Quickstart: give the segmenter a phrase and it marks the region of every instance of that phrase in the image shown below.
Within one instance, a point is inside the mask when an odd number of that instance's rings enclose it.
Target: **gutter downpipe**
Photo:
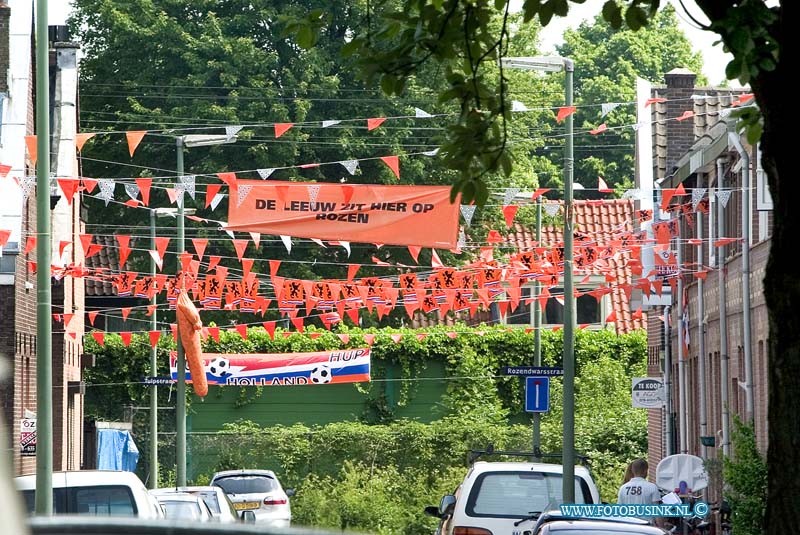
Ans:
[[[743,339],[744,353],[746,414],[747,420],[752,423],[754,418],[753,365],[752,357],[751,296],[750,277],[751,273],[750,250],[750,244],[752,231],[750,213],[750,188],[751,182],[750,163],[750,157],[741,142],[737,134],[729,132],[728,136],[730,141],[736,149],[742,159],[742,237],[743,241],[742,252],[742,297]]]
[[[670,325],[671,305],[666,305],[663,310],[664,363],[664,376],[666,407],[665,431],[666,445],[666,456],[673,455],[672,398],[671,369],[672,364],[670,339],[671,335]]]
[[[721,406],[722,447],[724,456],[730,457],[729,400],[729,363],[727,329],[726,288],[726,268],[725,264],[726,246],[717,247],[718,292],[719,298],[720,361],[720,386]],[[721,201],[717,197],[717,239],[723,238],[725,232],[724,209]],[[728,162],[727,158],[718,158],[716,162],[717,172],[717,181],[716,188],[718,193],[722,191],[723,167]]]
[[[677,319],[678,323],[677,327],[678,375],[678,416],[680,453],[684,454],[688,453],[688,411],[686,377],[686,360],[688,356],[685,353],[685,344],[686,344],[684,327],[685,311],[683,295],[685,290],[684,287],[683,275],[679,270],[676,289],[677,294],[673,302],[677,301]],[[679,236],[677,239],[677,264],[682,270],[683,262],[683,245]]]
[[[704,293],[704,282],[703,278],[698,278],[697,286],[698,324],[698,372],[699,415],[700,437],[707,436],[707,410],[706,397],[707,393],[706,382],[706,341],[705,337],[706,333],[706,329]],[[702,266],[704,257],[703,254],[703,228],[704,222],[703,213],[698,211],[697,214],[696,235],[699,241],[697,248],[697,255],[698,263]],[[701,458],[706,459],[708,454],[707,447],[703,445],[701,439]],[[697,187],[702,187],[702,179],[700,174],[698,174],[697,181]]]

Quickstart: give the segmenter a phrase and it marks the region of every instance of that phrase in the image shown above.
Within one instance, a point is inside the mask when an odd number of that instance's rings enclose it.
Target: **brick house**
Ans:
[[[671,240],[670,247],[680,261],[684,295],[669,295],[665,301],[644,303],[651,308],[648,317],[648,375],[669,378],[671,395],[668,408],[648,410],[649,463],[652,471],[660,459],[672,453],[687,453],[715,459],[723,452],[730,453],[730,432],[733,414],[754,420],[758,445],[762,451],[766,451],[767,377],[766,369],[768,328],[762,281],[769,253],[771,228],[771,202],[756,148],[734,133],[725,111],[747,91],[739,89],[694,87],[695,74],[681,69],[666,74],[666,87],[651,88],[648,98],[663,97],[668,101],[656,103],[646,114],[652,119],[652,132],[639,130],[640,141],[652,148],[649,154],[643,149],[637,153],[637,185],[658,197],[682,184],[689,195],[702,192],[710,207],[706,214],[692,201],[692,210],[663,212],[656,210],[658,221],[677,220],[681,241]],[[743,272],[744,246],[749,252],[749,349],[745,350],[745,325]],[[743,187],[753,192],[745,206],[750,232],[746,234],[743,219]],[[753,415],[746,414],[747,388],[753,393]],[[752,377],[746,381],[746,361],[752,361]],[[675,121],[688,110],[694,113],[690,120]],[[689,196],[672,200],[671,204],[687,203]],[[682,349],[679,337],[688,341]],[[708,496],[716,498],[716,488]]]
[[[25,152],[24,136],[34,133],[34,77],[32,35],[33,8],[30,3],[15,0],[0,4],[0,91],[3,95],[0,147],[0,162],[11,167],[8,177],[0,180],[0,229],[11,231],[0,262],[0,354],[13,371],[0,386],[4,419],[10,431],[14,474],[32,473],[35,469],[35,456],[21,456],[18,436],[21,420],[36,413],[36,276],[31,264],[36,262],[36,250],[25,252],[27,237],[36,235],[36,201],[34,193],[23,195],[23,189],[11,177],[24,184],[35,172]],[[83,417],[81,386],[82,339],[84,330],[82,313],[75,313],[68,325],[54,319],[52,324],[53,418],[53,465],[55,470],[81,469],[81,444]],[[77,82],[77,45],[65,41],[62,27],[51,27],[50,80],[52,90],[51,109],[51,168],[55,176],[76,177],[78,173],[75,149]],[[69,205],[58,190],[51,187],[51,215],[52,257],[54,265],[83,264],[83,256],[78,235],[82,232],[80,194]],[[52,278],[52,314],[69,314],[84,309],[84,292],[82,280]],[[58,244],[63,241],[71,244],[60,257]]]

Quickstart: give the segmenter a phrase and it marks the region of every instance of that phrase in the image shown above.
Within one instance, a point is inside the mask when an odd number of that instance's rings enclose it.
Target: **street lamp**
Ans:
[[[178,487],[186,486],[186,386],[185,355],[180,336],[180,330],[177,330],[177,383],[176,392],[177,396],[176,407],[176,482]],[[177,164],[176,168],[177,176],[182,178],[184,171],[184,147],[190,147],[211,146],[237,142],[237,136],[195,134],[176,137]],[[179,198],[177,220],[177,229],[178,273],[182,269],[180,256],[184,251],[185,235],[184,230],[184,207],[183,198]]]
[[[575,361],[574,354],[576,315],[573,276],[573,117],[571,113],[565,120],[564,183],[564,308],[563,331],[563,431],[562,454],[563,476],[563,498],[566,503],[574,503],[574,391]],[[505,68],[541,71],[548,72],[565,72],[565,106],[573,106],[573,86],[574,64],[572,60],[556,56],[542,56],[540,57],[523,57],[501,58],[500,63]]]

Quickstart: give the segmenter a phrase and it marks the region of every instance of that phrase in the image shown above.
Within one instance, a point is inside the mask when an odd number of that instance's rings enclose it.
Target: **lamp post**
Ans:
[[[563,482],[563,499],[565,503],[573,503],[575,499],[574,476],[574,389],[575,367],[574,351],[576,318],[573,273],[573,173],[574,169],[573,150],[573,117],[571,113],[565,120],[564,176],[564,270],[563,367],[563,437],[562,448]],[[570,59],[554,56],[524,57],[501,58],[501,65],[506,68],[552,72],[565,71],[565,106],[571,106],[573,102],[573,86],[574,64]]]
[[[186,486],[186,387],[185,354],[181,341],[179,328],[177,334],[177,365],[176,408],[176,483],[179,487]],[[178,180],[184,175],[184,147],[212,146],[237,142],[236,136],[218,135],[202,135],[198,134],[180,136],[175,139],[177,156],[176,169]],[[181,196],[178,203],[177,218],[177,273],[182,270],[180,256],[184,251],[184,211],[183,196]]]

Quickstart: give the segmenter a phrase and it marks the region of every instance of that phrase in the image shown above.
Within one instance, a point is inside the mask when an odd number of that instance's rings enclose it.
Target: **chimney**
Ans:
[[[10,30],[9,26],[11,9],[6,3],[0,0],[0,93],[7,94],[9,90],[8,84],[10,64],[9,48],[10,44]]]
[[[680,158],[687,153],[695,141],[694,126],[694,119],[679,121],[673,120],[687,111],[693,111],[693,101],[691,97],[694,92],[697,75],[688,69],[676,68],[665,74],[666,89],[663,96],[667,98],[666,115],[667,120],[666,125],[667,137],[666,176],[671,175]]]

